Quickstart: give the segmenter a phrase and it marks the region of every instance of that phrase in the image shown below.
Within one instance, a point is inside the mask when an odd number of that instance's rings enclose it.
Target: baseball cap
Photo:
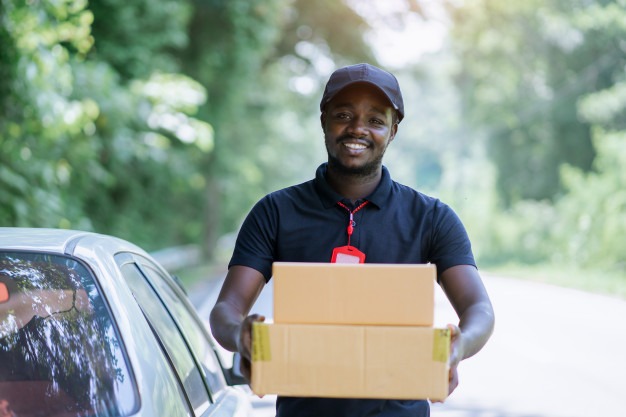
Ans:
[[[327,103],[340,91],[344,88],[354,83],[361,82],[369,83],[378,88],[384,93],[398,113],[398,121],[402,120],[404,116],[404,106],[399,84],[395,76],[388,72],[370,64],[364,63],[341,67],[332,73],[326,85],[320,104],[320,110],[322,111]]]

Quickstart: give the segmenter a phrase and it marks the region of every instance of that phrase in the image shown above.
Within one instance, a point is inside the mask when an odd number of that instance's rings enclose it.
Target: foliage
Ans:
[[[464,112],[475,128],[485,132],[490,156],[496,168],[497,198],[487,205],[491,224],[479,231],[481,260],[488,264],[513,262],[534,264],[544,262],[624,272],[626,263],[621,248],[624,241],[624,152],[626,99],[623,68],[626,63],[623,40],[626,36],[626,5],[623,1],[581,2],[508,2],[497,0],[475,0],[455,10],[454,43],[460,58],[458,81],[463,93]]]
[[[303,80],[310,85],[308,94],[319,88],[320,80],[332,69],[334,57],[345,54],[344,59],[370,59],[359,29],[365,24],[346,3],[327,0],[321,5],[335,14],[334,20],[312,12],[312,5],[304,1],[228,0],[199,1],[149,0],[134,1],[36,0],[25,3],[9,0],[0,0],[0,76],[0,111],[0,222],[5,225],[62,227],[94,230],[125,237],[151,249],[180,243],[205,242],[210,250],[219,235],[233,230],[259,195],[285,184],[294,174],[311,176],[315,161],[310,156],[315,143],[322,143],[314,99],[293,86]],[[320,71],[313,62],[312,50],[325,59],[326,67]],[[338,22],[354,22],[337,30]]]
[[[339,61],[340,65],[351,64],[356,60],[360,61],[375,62],[375,59],[369,47],[364,43],[363,34],[370,28],[365,19],[358,14],[344,1],[333,1],[313,2],[305,0],[295,0],[293,6],[289,11],[281,38],[276,48],[278,56],[295,55],[303,63],[310,66],[319,65],[319,51],[323,51],[334,60]]]
[[[212,148],[212,134],[210,126],[190,116],[206,100],[205,89],[186,77],[157,74],[146,80],[126,84],[110,64],[90,57],[89,52],[94,40],[90,31],[94,16],[84,1],[67,0],[60,2],[43,1],[30,3],[3,1],[2,33],[14,60],[1,61],[0,72],[11,75],[4,86],[7,96],[2,102],[3,117],[0,121],[0,222],[6,225],[74,228],[102,231],[131,239],[150,248],[159,247],[165,242],[187,241],[199,237],[200,220],[191,198],[203,184],[194,160]],[[182,218],[172,220],[173,211],[188,214],[191,220]],[[191,202],[179,207],[179,201]]]
[[[188,25],[189,46],[179,53],[185,72],[195,78],[207,88],[209,98],[198,114],[215,128],[215,147],[213,153],[204,157],[201,164],[206,187],[205,191],[201,196],[205,209],[202,215],[204,225],[201,231],[209,253],[220,235],[235,228],[243,213],[249,209],[251,196],[255,196],[263,177],[255,165],[256,145],[265,132],[259,125],[258,110],[264,103],[257,103],[262,75],[262,64],[270,52],[278,36],[284,9],[289,4],[279,1],[216,0],[216,1],[193,1],[194,14]]]
[[[560,255],[563,260],[586,266],[622,271],[626,271],[626,257],[622,249],[626,232],[626,219],[623,215],[626,209],[626,125],[624,121],[626,113],[626,76],[622,73],[621,77],[616,79],[613,85],[581,98],[578,104],[580,118],[592,124],[593,143],[597,156],[594,161],[593,171],[586,173],[570,166],[562,166],[562,177],[568,192],[559,199],[555,208],[560,213],[561,219],[555,231],[555,240],[562,250]],[[585,14],[577,14],[578,20],[585,27],[590,27],[594,30],[622,36],[626,35],[626,26],[623,19],[626,18],[626,5],[609,4],[605,7],[593,7]],[[597,20],[591,19],[590,16],[595,16]]]
[[[365,40],[369,21],[355,11],[373,3],[329,0],[139,0],[134,2],[70,0],[0,0],[0,225],[67,227],[112,233],[153,249],[183,243],[204,243],[210,255],[219,237],[234,230],[254,202],[267,192],[310,178],[316,166],[325,159],[317,105],[324,81],[337,65],[366,61],[376,63]],[[398,180],[442,198],[461,213],[482,265],[551,262],[623,271],[624,154],[626,98],[625,56],[626,4],[623,0],[514,0],[447,1],[453,25],[450,50],[397,72],[405,91],[425,99],[407,103],[408,114],[385,160]],[[420,1],[406,0],[411,11],[427,18]],[[402,21],[401,16],[390,16],[390,25]],[[451,89],[452,76],[461,95]]]
[[[567,163],[588,171],[594,158],[589,123],[578,118],[577,101],[583,95],[610,87],[624,70],[625,58],[619,39],[625,38],[619,18],[624,8],[613,1],[607,7],[586,1],[566,2],[560,0],[515,2],[496,0],[475,0],[454,11],[454,43],[462,65],[458,78],[465,95],[465,110],[475,122],[489,127],[489,149],[498,169],[498,190],[507,204],[526,198],[552,199],[562,188],[559,178],[559,165]]]
[[[67,4],[43,5],[38,8],[11,2],[3,1],[3,28],[8,35],[8,44],[13,46],[13,60],[2,61],[2,68],[16,68],[11,77],[6,80],[6,98],[3,102],[2,114],[6,115],[0,123],[2,142],[0,173],[0,197],[1,207],[0,220],[3,224],[26,225],[57,225],[62,221],[64,209],[60,191],[67,179],[68,168],[67,161],[63,156],[68,148],[73,148],[73,140],[79,135],[83,126],[95,118],[93,102],[71,100],[72,80],[70,57],[63,44],[72,45],[81,51],[89,47],[90,37],[88,28],[92,15],[79,7],[67,11],[67,20],[61,23],[56,19],[67,8]],[[74,208],[69,206],[67,212],[71,216]],[[85,151],[79,146],[77,153]]]
[[[125,0],[100,0],[89,3],[89,9],[95,17],[92,27],[94,46],[90,51],[90,56],[98,60],[107,62],[123,80],[148,77],[155,69],[165,72],[175,72],[180,70],[180,63],[172,57],[172,53],[187,46],[188,40],[186,30],[192,9],[188,1],[164,0],[135,0],[130,2]]]
[[[563,177],[569,192],[558,201],[556,209],[561,218],[554,230],[555,234],[554,239],[561,251],[557,255],[559,261],[570,262],[585,266],[617,269],[622,271],[626,271],[626,256],[623,250],[624,237],[626,233],[626,219],[623,214],[626,210],[626,152],[624,145],[626,138],[626,131],[614,132],[606,132],[598,128],[594,133],[594,142],[598,155],[594,163],[594,172],[586,174],[572,167],[563,166]]]
[[[289,184],[296,178],[310,178],[317,163],[325,154],[319,153],[319,160],[312,156],[322,149],[317,146],[322,144],[316,104],[321,82],[334,67],[333,60],[345,54],[344,59],[367,59],[366,46],[357,26],[338,24],[349,18],[356,22],[359,18],[345,3],[329,0],[312,3],[307,1],[257,0],[195,1],[193,17],[189,26],[189,45],[180,57],[186,72],[207,87],[209,99],[200,112],[202,118],[210,122],[215,129],[215,151],[205,158],[204,173],[207,184],[205,222],[205,239],[210,251],[220,235],[234,231],[254,202],[267,192]],[[331,15],[311,14],[312,6],[321,10],[333,10]],[[348,32],[353,44],[341,44]],[[319,62],[327,62],[327,68],[320,73]],[[305,90],[299,88],[303,84],[309,87]]]
[[[575,167],[564,165],[560,171],[567,191],[558,198],[555,204],[527,200],[516,203],[511,209],[503,210],[493,206],[488,210],[490,221],[488,227],[469,231],[479,242],[481,262],[486,265],[513,263],[531,265],[543,263],[604,271],[623,274],[626,269],[626,258],[622,249],[626,230],[626,220],[623,215],[626,210],[626,172],[623,167],[626,162],[626,151],[623,144],[626,139],[626,132],[607,132],[598,127],[594,132],[593,141],[597,154],[594,164],[594,171],[587,173]],[[465,213],[468,218],[472,219],[471,214]]]

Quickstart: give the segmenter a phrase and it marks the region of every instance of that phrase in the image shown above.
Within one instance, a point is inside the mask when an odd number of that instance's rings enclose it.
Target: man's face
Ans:
[[[377,172],[381,165],[383,156],[388,145],[393,139],[397,130],[397,125],[394,117],[395,111],[387,98],[378,88],[366,83],[355,83],[341,90],[326,106],[321,118],[328,155],[329,166],[341,173],[362,176],[368,176]]]

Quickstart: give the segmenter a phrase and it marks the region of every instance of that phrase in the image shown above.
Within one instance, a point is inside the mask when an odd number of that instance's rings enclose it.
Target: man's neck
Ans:
[[[382,167],[369,176],[353,175],[337,172],[330,167],[329,167],[326,174],[327,180],[332,189],[345,198],[353,202],[363,199],[373,193],[380,182],[382,175]]]

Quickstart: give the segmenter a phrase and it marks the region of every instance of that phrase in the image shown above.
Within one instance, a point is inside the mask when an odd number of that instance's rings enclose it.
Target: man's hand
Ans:
[[[476,268],[470,265],[457,265],[444,271],[440,278],[440,283],[459,318],[459,325],[448,325],[451,331],[451,346],[449,362],[450,369],[449,374],[449,395],[457,388],[459,381],[457,369],[459,362],[477,353],[485,344],[493,332],[495,320],[494,311],[481,279]]]
[[[251,381],[251,368],[252,332],[252,326],[253,322],[265,322],[265,317],[257,314],[253,314],[246,317],[242,322],[239,331],[239,336],[237,345],[238,351],[241,355],[240,370],[245,379],[249,382]]]
[[[450,349],[450,353],[448,361],[449,369],[449,382],[448,397],[456,389],[459,383],[458,372],[458,365],[463,357],[462,337],[460,328],[457,325],[451,324],[446,325],[451,332]],[[434,403],[443,403],[445,400],[435,400]]]
[[[265,279],[261,273],[251,268],[240,266],[233,266],[229,270],[217,301],[211,312],[210,318],[211,330],[216,340],[226,349],[233,352],[239,352],[241,356],[240,366],[242,375],[250,382],[252,325],[253,321],[264,321],[264,317],[257,315],[248,315],[253,305],[265,284]]]
[[[446,325],[451,330],[451,335],[449,363],[450,368],[449,371],[449,387],[448,396],[455,390],[459,383],[457,367],[463,357],[463,349],[460,329],[457,325],[451,324]]]

